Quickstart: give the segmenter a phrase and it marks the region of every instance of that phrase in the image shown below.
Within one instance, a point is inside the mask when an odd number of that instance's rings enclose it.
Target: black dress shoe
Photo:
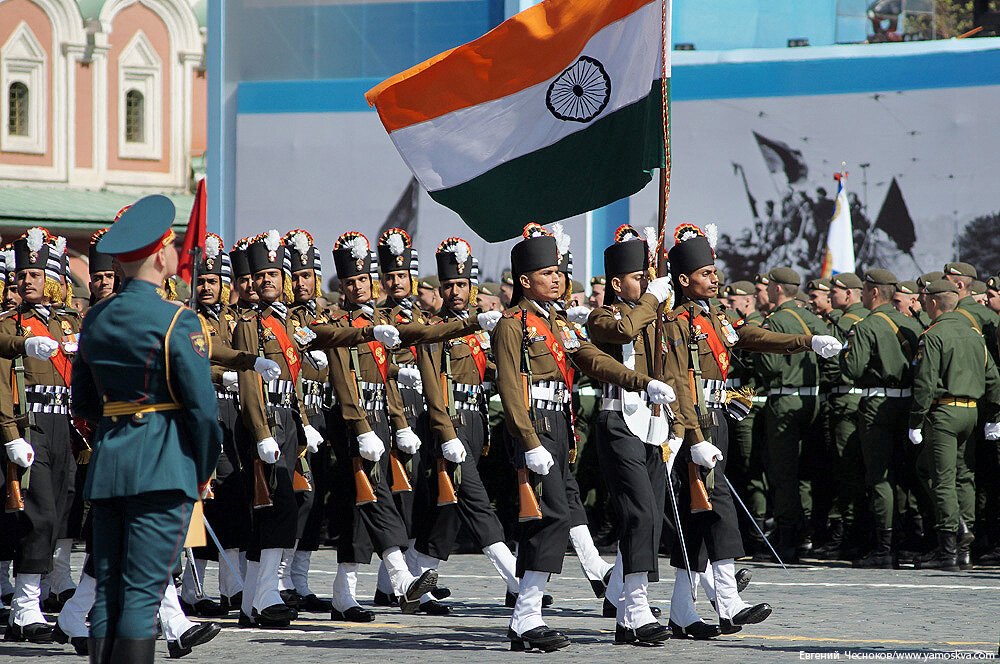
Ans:
[[[752,570],[747,568],[741,568],[735,572],[735,578],[737,585],[737,592],[742,593],[748,586],[752,578]]]
[[[650,606],[649,609],[653,616],[658,618],[661,614],[662,613],[660,608],[655,606]]]
[[[403,597],[400,598],[400,605],[401,609],[404,614],[415,614],[419,609],[421,596],[432,591],[436,586],[438,575],[437,570],[425,570],[418,578],[413,581],[407,589]]]
[[[519,635],[511,629],[508,630],[508,637],[511,643],[510,650],[519,652],[537,649],[548,653],[565,647],[570,644],[569,638],[561,632],[543,625],[527,631]]]
[[[397,597],[393,594],[388,594],[377,589],[374,596],[374,604],[377,606],[398,606],[399,602]]]
[[[205,598],[193,604],[193,605],[181,600],[181,607],[185,614],[189,616],[202,617],[222,617],[228,615],[229,610],[213,600],[208,598]]]
[[[59,613],[62,609],[64,605],[72,596],[76,589],[69,589],[57,594],[50,592],[48,596],[41,602],[41,606],[44,612],[49,613]]]
[[[448,615],[452,613],[451,607],[436,600],[431,600],[429,601],[421,602],[418,609],[418,613],[425,613],[429,615],[441,616]]]
[[[254,619],[246,614],[240,609],[239,613],[238,622],[238,627],[252,627],[256,626]]]
[[[242,601],[242,591],[241,591],[230,597],[222,596],[220,599],[220,605],[227,610],[227,612],[240,609]]]
[[[617,623],[616,626],[615,643],[625,643],[639,645],[657,645],[669,639],[670,633],[666,627],[654,621],[635,629],[629,628]]]
[[[303,612],[326,613],[332,611],[333,608],[331,599],[319,598],[314,594],[303,597],[298,609]]]
[[[737,625],[756,624],[761,622],[767,618],[772,612],[772,607],[766,603],[761,603],[746,608],[737,613],[732,619],[732,624]]]
[[[77,655],[85,656],[89,655],[88,640],[87,636],[77,637],[70,637],[61,629],[57,623],[53,628],[52,637],[55,642],[62,644],[71,644]]]
[[[44,623],[35,623],[24,626],[14,624],[8,625],[4,637],[5,641],[40,643],[51,643],[53,639],[53,629],[51,625]]]
[[[360,623],[369,622],[373,622],[375,618],[375,612],[365,609],[359,606],[353,606],[342,612],[335,609],[331,609],[331,619],[337,621],[356,622]]]
[[[194,647],[208,642],[217,636],[221,630],[221,625],[214,622],[205,622],[194,626],[185,631],[177,641],[168,641],[168,653],[170,658],[180,658],[190,653]]]
[[[14,595],[13,593],[4,594],[0,596],[0,600],[4,605],[10,606]]]
[[[515,605],[518,597],[518,593],[513,593],[508,590],[505,597],[505,606],[512,609]],[[554,603],[553,595],[545,594],[543,595],[542,604],[543,608],[546,608],[550,606]]]
[[[716,625],[710,625],[700,621],[691,624],[685,627],[679,625],[671,620],[668,624],[673,638],[691,638],[697,640],[705,640],[713,638],[720,634],[720,628]]]
[[[276,604],[265,608],[259,612],[254,608],[252,616],[257,627],[264,628],[278,628],[287,627],[291,621],[297,618],[297,611],[283,604]]]
[[[282,601],[288,606],[298,609],[302,601],[303,597],[296,592],[293,588],[288,590],[283,590],[279,591]]]
[[[608,570],[601,580],[591,580],[590,582],[596,597],[601,598],[605,597],[605,594],[614,568]]]
[[[449,588],[443,587],[435,587],[435,589],[431,591],[431,595],[438,600],[442,600],[447,598],[451,596],[451,592]]]
[[[720,630],[723,635],[736,633],[742,631],[742,626],[738,625],[734,625],[730,619],[724,618],[720,618],[719,625]]]

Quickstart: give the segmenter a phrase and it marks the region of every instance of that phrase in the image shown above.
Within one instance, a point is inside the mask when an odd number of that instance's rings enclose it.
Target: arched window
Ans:
[[[144,96],[139,90],[131,89],[126,93],[125,124],[125,138],[127,142],[136,143],[143,143],[145,140],[144,123],[144,103],[145,101]]]
[[[8,134],[12,136],[29,136],[29,88],[24,82],[14,82],[8,88]]]

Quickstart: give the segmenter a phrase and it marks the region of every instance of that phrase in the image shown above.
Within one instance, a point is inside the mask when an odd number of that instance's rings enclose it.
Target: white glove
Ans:
[[[419,369],[412,367],[400,367],[398,374],[398,382],[403,386],[416,389],[418,384],[421,383],[421,375]]]
[[[442,445],[442,456],[448,461],[455,463],[461,463],[465,461],[467,456],[466,449],[459,439],[455,438],[445,442]]]
[[[554,460],[548,450],[543,445],[539,447],[525,451],[525,462],[528,469],[537,474],[542,475],[547,475],[550,469],[554,464]]]
[[[362,457],[367,460],[377,462],[385,452],[385,446],[383,442],[375,432],[370,431],[358,436],[359,452]]]
[[[254,371],[261,375],[265,381],[269,381],[274,380],[280,377],[281,373],[279,365],[273,361],[259,356],[255,361],[254,366]]]
[[[908,436],[911,443],[915,445],[919,445],[922,444],[923,438],[921,429],[909,429]]]
[[[676,401],[676,396],[672,388],[664,382],[653,379],[647,386],[646,391],[651,403],[656,404],[665,405]]]
[[[323,441],[322,435],[311,425],[304,426],[304,430],[306,441],[306,447],[310,453],[315,453],[319,451],[319,448]]]
[[[1000,440],[1000,423],[986,423],[984,427],[985,440]]]
[[[656,297],[659,303],[664,302],[672,293],[671,277],[658,277],[649,283],[645,292],[651,294]]]
[[[25,340],[25,352],[28,357],[41,360],[48,360],[59,348],[59,343],[55,340],[48,337],[30,337]]]
[[[826,335],[816,335],[812,337],[811,346],[813,351],[824,358],[829,358],[834,356],[841,352],[843,345],[839,340],[834,337]]]
[[[31,445],[23,438],[19,438],[5,444],[6,453],[9,460],[22,467],[26,468],[32,465],[34,458],[34,451]]]
[[[421,442],[418,436],[414,433],[409,426],[396,432],[396,445],[399,450],[407,454],[413,454],[417,452],[421,446]]]
[[[376,340],[388,347],[393,348],[400,344],[400,335],[398,330],[395,326],[389,325],[376,325],[373,332]]]
[[[501,312],[491,311],[478,314],[477,318],[480,326],[485,332],[492,332],[496,325],[503,315]]]
[[[720,450],[710,442],[703,441],[692,446],[690,450],[692,461],[698,465],[710,469],[714,468],[717,462],[722,460],[723,456]]]
[[[236,392],[238,389],[238,374],[234,371],[225,371],[222,375],[222,384],[225,390],[231,392]]]
[[[309,351],[304,354],[308,362],[316,369],[321,371],[328,366],[328,359],[325,352],[318,350],[312,350],[314,351]]]
[[[591,310],[589,307],[580,305],[572,307],[566,310],[566,314],[569,320],[574,323],[580,325],[585,325],[589,317]]]
[[[259,458],[263,461],[269,464],[275,464],[280,457],[280,450],[277,443],[273,437],[267,437],[257,443],[257,449]]]

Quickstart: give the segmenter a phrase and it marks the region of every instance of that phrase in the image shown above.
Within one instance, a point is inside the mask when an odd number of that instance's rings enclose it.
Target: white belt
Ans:
[[[766,403],[767,397],[763,395],[755,395],[751,397],[751,403],[756,404],[762,405]]]
[[[901,398],[910,397],[912,393],[911,388],[864,388],[862,394],[865,397],[884,397]]]
[[[704,397],[707,405],[717,405],[721,406],[725,404],[727,396],[726,391],[726,381],[707,379],[702,380],[704,388]]]
[[[542,381],[531,386],[531,394],[533,405],[536,409],[551,410],[562,410],[572,399],[572,393],[563,382],[556,381]]]
[[[789,387],[773,388],[768,391],[768,396],[817,396],[819,387],[813,386],[811,387]]]
[[[829,389],[829,394],[834,395],[863,395],[864,391],[863,389],[847,385],[839,385]]]
[[[574,392],[581,396],[596,397],[600,395],[600,393],[597,389],[592,386],[588,385],[583,387],[574,387]]]
[[[294,385],[293,381],[278,379],[266,382],[266,388],[269,393],[274,394],[289,394],[294,393]]]
[[[25,396],[27,412],[68,415],[70,395],[68,387],[62,386],[36,384],[25,386]]]
[[[725,387],[731,389],[739,388],[743,386],[744,382],[741,378],[727,378],[725,382]]]

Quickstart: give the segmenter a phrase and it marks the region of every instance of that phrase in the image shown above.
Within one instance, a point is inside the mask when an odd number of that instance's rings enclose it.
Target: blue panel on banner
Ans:
[[[591,233],[592,243],[591,250],[592,268],[595,275],[604,273],[603,251],[612,241],[613,232],[621,225],[629,223],[629,199],[625,198],[593,211],[591,215]]]

